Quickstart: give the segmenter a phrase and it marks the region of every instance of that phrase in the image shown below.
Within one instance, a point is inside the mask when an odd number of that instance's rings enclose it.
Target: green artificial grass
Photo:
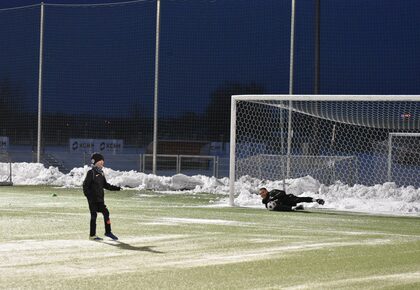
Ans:
[[[30,289],[313,289],[420,289],[420,218],[412,217],[378,216],[319,210],[300,212],[271,212],[261,209],[217,206],[218,202],[227,196],[202,193],[198,194],[166,194],[147,191],[126,190],[119,192],[106,192],[106,202],[111,214],[113,232],[121,239],[117,242],[107,240],[96,242],[88,240],[89,224],[90,217],[86,200],[80,189],[70,189],[39,186],[0,187],[0,289],[22,288]],[[98,235],[103,235],[103,218],[98,214]]]

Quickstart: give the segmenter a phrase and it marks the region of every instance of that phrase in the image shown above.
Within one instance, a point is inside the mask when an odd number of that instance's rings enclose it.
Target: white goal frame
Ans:
[[[12,164],[10,160],[8,162],[4,162],[8,168],[9,169],[7,178],[5,179],[7,180],[0,180],[0,186],[11,186],[13,185],[12,176]]]
[[[293,101],[332,101],[337,102],[344,101],[376,102],[374,101],[393,102],[397,101],[402,102],[420,102],[420,95],[299,95],[281,94],[279,95],[233,95],[231,98],[231,116],[230,139],[230,154],[229,177],[229,205],[234,206],[235,183],[236,145],[236,128],[237,106],[237,101],[289,101],[289,112],[293,113]],[[290,154],[291,134],[288,133],[287,147],[287,169],[289,168]],[[288,126],[289,133],[291,129],[291,122],[289,122]]]

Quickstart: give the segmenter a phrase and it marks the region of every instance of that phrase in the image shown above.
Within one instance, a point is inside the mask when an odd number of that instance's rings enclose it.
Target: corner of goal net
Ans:
[[[13,186],[13,182],[9,181],[0,181],[0,186]]]

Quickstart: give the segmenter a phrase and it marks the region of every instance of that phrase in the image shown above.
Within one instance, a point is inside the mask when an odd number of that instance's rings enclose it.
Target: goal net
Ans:
[[[9,186],[13,185],[12,178],[12,170],[11,161],[9,156],[7,152],[1,152],[0,150],[0,186]]]
[[[338,182],[350,185],[359,184],[370,185],[394,182],[399,186],[420,186],[420,100],[420,96],[394,95],[270,95],[232,95],[230,161],[230,202],[232,206],[235,192],[235,181],[244,176],[248,176],[262,180],[281,180],[287,185],[287,180],[310,175],[324,185],[330,185]]]

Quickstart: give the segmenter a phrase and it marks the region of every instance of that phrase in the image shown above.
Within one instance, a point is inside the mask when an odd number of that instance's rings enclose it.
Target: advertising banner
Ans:
[[[120,153],[123,151],[123,139],[89,139],[71,138],[69,140],[70,152],[81,152],[90,153],[97,152]]]

